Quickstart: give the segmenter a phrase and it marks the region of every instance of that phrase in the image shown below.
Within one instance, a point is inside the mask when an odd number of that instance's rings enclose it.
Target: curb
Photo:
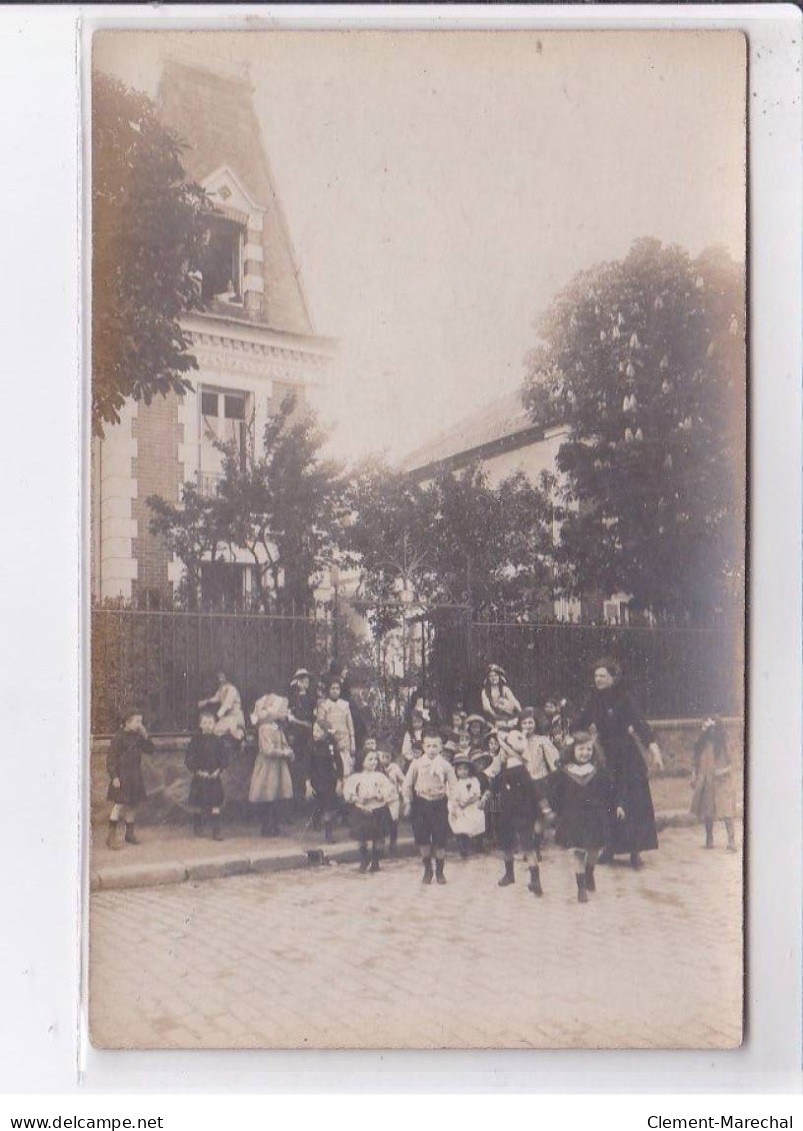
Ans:
[[[291,850],[280,853],[266,851],[201,860],[177,861],[144,865],[131,865],[107,866],[90,874],[90,891],[95,892],[161,886],[220,879],[238,875],[271,873],[299,870],[310,870],[333,865],[356,863],[360,857],[356,846],[343,844],[311,850],[312,854],[320,850],[323,856],[317,860],[306,851]],[[698,819],[685,810],[667,810],[656,814],[656,825],[659,832],[668,828],[683,828],[699,825]],[[411,836],[399,838],[394,859],[417,856],[417,851]],[[743,817],[740,806],[737,810],[737,818]]]
[[[323,854],[321,859],[313,861],[305,850],[279,853],[259,852],[246,855],[222,857],[215,859],[170,862],[146,865],[130,865],[108,866],[90,873],[90,892],[107,891],[206,881],[247,874],[259,874],[300,870],[310,870],[333,865],[356,863],[360,856],[355,845],[336,845],[316,850]],[[393,859],[417,856],[417,850],[411,837],[399,838]]]

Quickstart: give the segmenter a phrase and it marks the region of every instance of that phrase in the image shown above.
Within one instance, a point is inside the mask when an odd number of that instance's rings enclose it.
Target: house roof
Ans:
[[[469,462],[472,458],[484,456],[518,447],[541,435],[544,429],[534,424],[522,402],[520,389],[501,396],[482,406],[403,458],[400,465],[402,470],[410,472],[429,470],[442,463]]]
[[[186,145],[182,158],[188,176],[201,184],[223,166],[229,166],[248,194],[263,211],[263,235],[264,311],[260,320],[275,329],[300,334],[315,333],[301,283],[295,256],[252,100],[252,87],[246,76],[228,76],[169,58],[165,62],[157,92],[161,119],[177,133]]]

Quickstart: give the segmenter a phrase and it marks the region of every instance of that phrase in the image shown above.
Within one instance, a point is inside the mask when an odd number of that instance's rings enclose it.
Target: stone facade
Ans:
[[[169,606],[182,569],[149,528],[151,513],[146,500],[153,494],[178,502],[182,483],[188,479],[212,490],[221,465],[213,438],[234,439],[251,450],[286,393],[295,392],[301,404],[315,402],[315,390],[323,386],[335,343],[315,334],[252,101],[252,88],[246,78],[214,74],[176,61],[165,62],[157,98],[163,120],[187,143],[184,158],[188,176],[202,185],[212,199],[232,241],[233,281],[227,293],[210,296],[203,311],[181,321],[199,368],[188,375],[193,388],[183,396],[156,397],[150,404],[127,403],[120,422],[92,445],[91,568],[93,598],[98,601],[121,599],[149,608]],[[235,554],[234,562],[246,563],[246,556]]]

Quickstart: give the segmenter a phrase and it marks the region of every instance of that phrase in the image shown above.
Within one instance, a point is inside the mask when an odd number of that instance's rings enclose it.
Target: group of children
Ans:
[[[251,777],[248,799],[263,809],[262,832],[266,835],[276,832],[276,802],[293,795],[289,767],[295,754],[286,734],[292,726],[308,728],[306,790],[327,841],[333,840],[333,825],[346,807],[352,836],[359,845],[359,872],[379,872],[382,844],[387,840],[394,853],[401,816],[408,816],[423,866],[422,883],[444,885],[446,847],[453,835],[463,860],[491,845],[499,848],[505,865],[500,887],[515,884],[515,855],[520,854],[529,871],[529,891],[542,897],[542,847],[547,836],[568,853],[576,880],[578,902],[585,903],[596,889],[595,868],[601,850],[611,843],[612,823],[625,819],[624,797],[600,754],[595,732],[570,729],[570,705],[552,696],[540,710],[521,706],[508,689],[502,670],[493,666],[500,679],[483,687],[483,715],[454,711],[448,726],[436,726],[423,710],[413,710],[401,744],[400,763],[371,736],[357,752],[346,704],[339,699],[339,685],[302,720],[307,671],[300,670],[301,699],[268,694],[257,701],[251,717],[258,730],[258,748]],[[188,799],[195,834],[222,840],[223,775],[238,741],[231,728],[232,695],[224,687],[217,697],[200,703],[199,726],[186,748],[186,765],[191,775]],[[136,806],[145,796],[141,762],[153,748],[139,710],[133,710],[111,744],[108,759],[110,814],[108,845],[139,844],[134,827]],[[725,820],[729,848],[735,847],[733,825],[734,805],[724,728],[719,720],[707,719],[695,748],[692,809],[706,824],[706,847],[713,845],[713,820]]]

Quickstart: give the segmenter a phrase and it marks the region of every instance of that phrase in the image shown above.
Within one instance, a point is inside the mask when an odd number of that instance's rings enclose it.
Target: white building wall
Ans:
[[[136,578],[137,568],[133,550],[133,540],[138,532],[132,509],[137,490],[134,470],[137,453],[137,442],[133,432],[133,424],[137,416],[137,403],[129,400],[122,408],[118,425],[108,427],[102,440],[96,442],[96,465],[99,481],[99,497],[93,511],[93,543],[100,560],[95,566],[95,595],[103,600],[119,597],[129,600],[132,594],[132,581]]]

